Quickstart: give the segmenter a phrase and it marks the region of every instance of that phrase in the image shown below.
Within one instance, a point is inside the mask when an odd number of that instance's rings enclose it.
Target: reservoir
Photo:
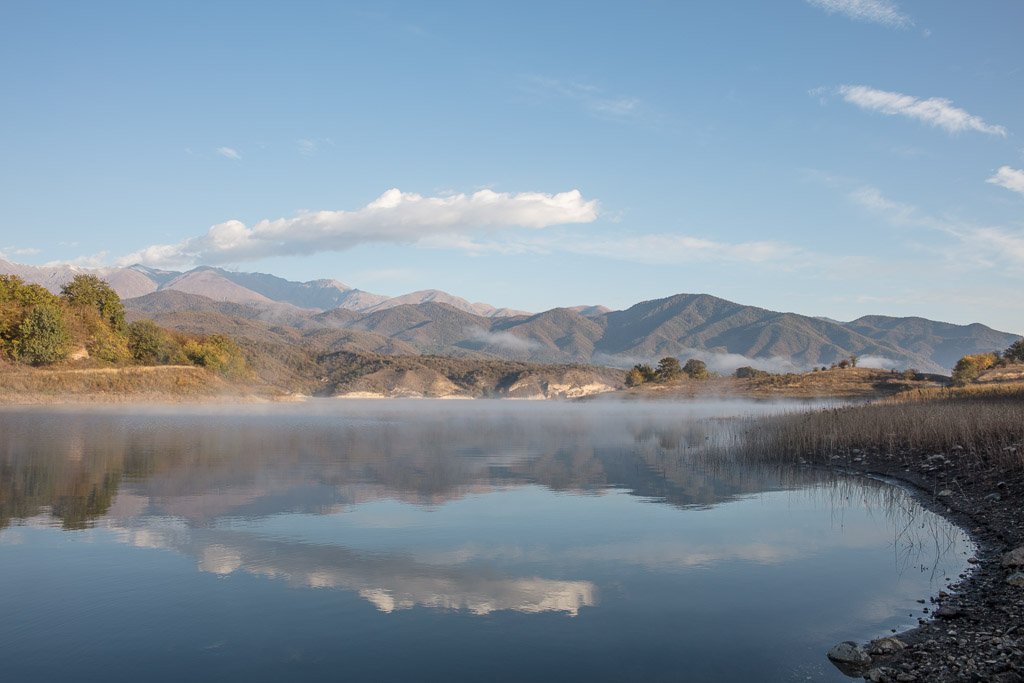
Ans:
[[[314,400],[295,404],[177,407],[5,408],[0,413],[0,655],[5,681],[151,681],[524,681],[757,681],[848,680],[824,656],[836,641],[878,638],[916,624],[926,601],[964,571],[973,548],[963,532],[922,507],[904,489],[882,482],[806,468],[767,467],[729,456],[738,417],[803,408],[790,404],[720,401],[677,403]]]

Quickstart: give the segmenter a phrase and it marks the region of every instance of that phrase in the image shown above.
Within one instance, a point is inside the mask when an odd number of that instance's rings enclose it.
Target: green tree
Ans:
[[[125,311],[120,298],[108,283],[95,276],[89,275],[79,275],[62,287],[62,295],[71,305],[91,308],[97,311],[101,319],[107,323],[116,331],[122,331],[125,326]]]
[[[0,356],[13,360],[18,357],[21,340],[20,329],[26,318],[34,307],[42,304],[59,305],[59,299],[47,290],[39,285],[25,283],[21,278],[13,275],[0,275]]]
[[[709,375],[705,362],[698,359],[689,359],[681,370],[692,379],[706,379]]]
[[[19,346],[18,355],[20,359],[33,365],[49,364],[65,359],[68,354],[71,338],[60,306],[52,303],[44,303],[34,307],[19,326],[18,335]]]
[[[1003,359],[1012,363],[1024,363],[1024,338],[1021,338],[1009,346],[1002,354]]]
[[[656,376],[659,381],[669,381],[677,378],[681,376],[683,372],[678,359],[674,357],[665,357],[659,361],[656,372]]]
[[[156,364],[167,364],[175,361],[181,351],[180,344],[165,330],[152,321],[148,320],[140,320],[129,324],[127,329],[128,349],[131,356],[138,363],[151,365]]]

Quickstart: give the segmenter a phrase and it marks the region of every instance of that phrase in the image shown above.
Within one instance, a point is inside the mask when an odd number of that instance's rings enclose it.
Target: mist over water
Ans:
[[[806,408],[806,404],[729,401],[673,402],[321,401],[290,405],[177,408],[16,409],[0,412],[0,610],[0,655],[13,679],[280,680],[288,678],[378,680],[790,680],[843,678],[823,657],[838,639],[866,639],[915,622],[923,599],[962,571],[970,546],[963,534],[894,486],[807,470],[754,467],[721,455],[707,457],[706,444],[727,442],[734,417]]]

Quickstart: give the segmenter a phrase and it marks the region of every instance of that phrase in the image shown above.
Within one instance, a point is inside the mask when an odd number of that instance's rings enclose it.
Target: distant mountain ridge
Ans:
[[[495,307],[485,303],[474,303],[439,290],[426,290],[390,297],[353,288],[337,280],[323,279],[297,283],[269,274],[236,272],[208,266],[201,266],[185,272],[159,270],[140,265],[125,267],[90,268],[69,265],[35,266],[16,264],[0,259],[0,274],[14,274],[57,293],[64,284],[79,274],[93,274],[109,282],[123,300],[138,297],[158,291],[174,290],[204,296],[214,300],[238,303],[286,303],[300,308],[324,311],[340,308],[367,312],[402,305],[439,301],[474,314],[490,317],[526,314],[522,311]]]
[[[958,325],[913,317],[865,316],[849,323],[743,305],[706,294],[682,294],[638,303],[622,312],[591,305],[554,309],[534,314],[469,301],[438,290],[424,290],[392,298],[356,289],[335,280],[295,282],[267,274],[234,272],[206,266],[186,272],[162,271],[140,266],[91,270],[70,266],[36,267],[0,262],[0,273],[12,273],[55,290],[78,273],[88,272],[107,279],[125,300],[129,311],[190,332],[217,331],[217,325],[232,327],[254,339],[268,332],[296,342],[311,338],[335,351],[434,355],[547,363],[588,363],[624,367],[669,356],[703,358],[712,369],[725,373],[744,363],[779,372],[831,364],[855,354],[871,365],[946,373],[962,355],[1004,349],[1020,337],[979,324]]]

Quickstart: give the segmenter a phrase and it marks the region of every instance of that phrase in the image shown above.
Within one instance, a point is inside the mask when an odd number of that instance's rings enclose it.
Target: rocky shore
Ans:
[[[979,548],[976,556],[968,560],[974,567],[930,604],[922,605],[918,628],[865,644],[841,643],[828,654],[837,666],[849,675],[882,682],[909,682],[982,681],[998,683],[1024,683],[1024,469],[1010,470],[955,449],[948,453],[896,453],[853,451],[847,459],[835,459],[835,465],[862,473],[892,478],[915,487],[923,504],[967,529]]]

